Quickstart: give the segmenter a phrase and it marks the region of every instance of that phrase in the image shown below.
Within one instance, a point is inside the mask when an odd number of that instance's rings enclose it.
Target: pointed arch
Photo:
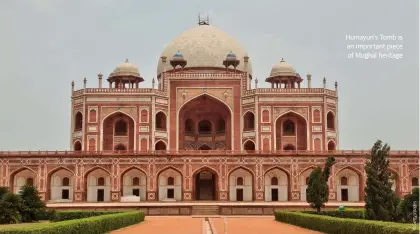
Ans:
[[[344,195],[338,193],[342,193],[341,189],[347,189],[348,193],[348,198],[347,198],[350,202],[351,197],[352,195],[353,199],[356,199],[356,194],[357,196],[357,200],[359,201],[363,201],[364,199],[364,188],[363,172],[362,172],[358,169],[352,166],[346,166],[336,171],[333,177],[334,179],[334,183],[336,187],[337,199],[341,199],[342,201]],[[357,190],[353,190],[350,185],[341,185],[341,177],[343,176],[339,176],[342,171],[344,171],[345,170],[349,170],[353,172],[357,175],[358,184],[357,185]],[[349,178],[347,178],[347,182],[349,182]]]
[[[39,186],[38,185],[37,181],[39,177],[38,173],[37,173],[31,168],[26,166],[22,166],[22,167],[16,169],[11,172],[10,171],[9,178],[9,183],[10,191],[13,193],[15,193],[15,185],[14,180],[15,182],[15,176],[19,173],[23,171],[27,170],[34,174],[35,175],[34,177],[36,178],[33,178],[35,183],[35,186]]]
[[[82,144],[80,140],[75,140],[73,143],[73,151],[81,151],[82,149]]]
[[[236,185],[236,178],[231,177],[234,172],[242,169],[243,170],[251,174],[251,188],[246,188],[246,178],[242,178],[244,179],[244,187],[242,187],[245,195],[247,191],[251,193],[250,200],[253,201],[255,200],[255,192],[254,194],[255,188],[255,182],[256,178],[254,173],[252,170],[245,166],[237,166],[229,171],[227,174],[228,182],[228,188],[229,200],[235,200],[235,202],[238,198],[237,195],[238,185]],[[233,185],[232,183],[233,178],[235,181]],[[242,199],[245,200],[245,198]]]
[[[92,172],[98,169],[101,170],[105,171],[109,176],[111,176],[111,172],[108,171],[108,170],[101,166],[95,166],[89,169],[84,173],[84,177],[87,178],[88,175]]]
[[[264,172],[263,180],[264,182],[264,195],[265,201],[286,201],[290,200],[291,196],[291,177],[290,172],[286,169],[280,166],[273,166],[269,168]],[[270,173],[276,171],[280,171],[280,173],[284,173],[286,176],[286,181],[287,185],[285,185],[281,181],[281,175],[279,176],[278,174],[274,176],[271,176]],[[277,199],[274,199],[272,190],[273,188],[278,191],[276,193]],[[275,182],[277,183],[273,184],[273,178],[275,178]],[[284,191],[285,193],[286,191],[286,197],[285,195]]]
[[[146,193],[148,186],[148,181],[147,183],[148,175],[142,168],[141,168],[137,166],[129,166],[129,167],[125,169],[121,172],[119,177],[120,189],[120,193],[121,201],[125,201],[125,196],[133,196],[134,194],[133,189],[137,189],[139,193],[135,196],[139,196],[138,201],[146,200]],[[127,173],[128,173],[133,170],[136,170],[141,173],[132,178],[131,184],[127,186],[124,182],[125,177]],[[133,178],[138,178],[138,180],[139,184],[134,184]],[[140,178],[144,176],[145,178],[145,182],[143,186],[142,182],[142,178]]]
[[[182,194],[184,184],[184,180],[183,182],[184,177],[183,173],[178,169],[172,166],[167,166],[158,171],[156,179],[157,197],[159,201],[164,200],[167,198],[174,199],[176,199],[176,197],[180,197],[177,199],[183,201]],[[160,183],[161,178],[161,174],[168,170],[172,170],[179,174],[180,178],[180,185],[177,185],[176,181],[177,181],[176,177],[174,177],[175,183],[174,185],[169,185],[167,183],[167,180],[163,187]],[[172,198],[168,197],[168,194],[167,190],[168,186],[172,189],[173,189],[173,193],[174,197]]]
[[[133,143],[134,141],[133,148],[134,152],[136,149],[136,137],[137,135],[135,130],[137,129],[137,122],[135,118],[131,115],[121,110],[117,110],[107,114],[105,117],[104,116],[100,122],[100,133],[101,131],[100,138],[100,150],[102,151],[104,147],[104,143],[101,142],[104,142],[104,122],[110,117],[117,113],[123,114],[124,115],[131,119],[133,122]],[[112,146],[111,148],[113,148]]]
[[[294,114],[302,118],[304,121],[305,122],[306,134],[305,139],[306,137],[306,147],[305,145],[306,150],[310,149],[310,144],[309,138],[310,140],[309,133],[309,122],[307,118],[303,115],[297,112],[292,110],[289,110],[285,112],[276,117],[273,122],[274,126],[274,149],[277,150],[283,150],[277,146],[278,139],[277,134],[277,121],[288,114]],[[298,147],[297,147],[298,149],[300,148]]]
[[[208,144],[204,143],[202,144],[198,147],[198,150],[212,150],[212,146],[211,148]]]
[[[234,149],[234,130],[235,124],[233,120],[233,116],[234,116],[232,108],[224,101],[218,97],[206,92],[202,93],[194,96],[182,104],[180,106],[176,112],[176,126],[180,126],[180,116],[179,118],[180,113],[183,109],[183,107],[190,103],[192,101],[202,96],[207,96],[212,98],[218,101],[225,106],[228,110],[231,118],[230,123],[230,143],[231,149]],[[179,128],[176,128],[176,149],[180,149],[179,142],[180,142],[179,138],[180,130]],[[227,129],[224,130],[227,131]]]
[[[67,167],[63,166],[60,166],[56,167],[47,173],[47,189],[48,191],[45,198],[46,201],[51,200],[52,196],[52,194],[51,183],[53,178],[52,177],[55,173],[61,170],[63,170],[68,172],[71,174],[71,178],[69,178],[71,182],[70,183],[71,186],[74,186],[74,183],[75,173]],[[71,196],[72,198],[72,195]]]
[[[243,131],[251,131],[255,129],[255,113],[249,110],[243,114]]]
[[[81,131],[83,127],[83,113],[82,115],[81,111],[77,111],[74,116],[74,131]]]
[[[332,130],[334,131],[336,127],[335,124],[336,126],[335,119],[335,115],[332,111],[328,111],[326,116],[327,122],[327,128],[328,130]]]
[[[167,146],[166,142],[162,140],[159,140],[155,142],[155,145],[154,150],[167,150]]]
[[[160,110],[155,113],[155,128],[156,130],[165,131],[167,130],[167,123],[168,119],[167,114],[163,111]]]
[[[255,143],[253,140],[249,139],[247,139],[243,144],[243,149],[245,150],[254,151],[255,149],[256,144]]]
[[[327,148],[328,146],[328,151],[332,151],[336,150],[336,142],[334,140],[330,140],[329,142],[328,140]]]

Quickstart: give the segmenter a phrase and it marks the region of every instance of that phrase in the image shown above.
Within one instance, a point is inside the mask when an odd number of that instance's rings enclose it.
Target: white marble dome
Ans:
[[[140,75],[139,68],[135,65],[129,62],[128,59],[125,62],[117,66],[114,70],[110,75],[110,77],[123,76],[129,76],[140,77]]]
[[[270,77],[281,76],[296,76],[296,71],[293,67],[293,66],[287,63],[282,59],[279,64],[274,65],[272,68],[270,75]]]
[[[169,60],[179,51],[187,62],[186,68],[199,67],[210,67],[225,68],[223,62],[231,51],[236,55],[238,60],[241,60],[236,70],[244,71],[244,58],[247,54],[245,50],[239,44],[234,38],[219,29],[209,25],[200,25],[181,34],[174,40],[167,45],[160,57],[165,56]],[[158,75],[163,71],[164,66],[162,63],[161,59],[159,59],[157,70]],[[166,71],[173,69],[169,62],[166,62]],[[251,63],[248,59],[248,70],[250,74],[252,74]]]

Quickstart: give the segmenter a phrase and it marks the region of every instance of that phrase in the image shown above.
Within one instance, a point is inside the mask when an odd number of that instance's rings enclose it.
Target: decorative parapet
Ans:
[[[306,93],[317,94],[325,94],[333,96],[336,96],[336,91],[331,90],[322,88],[260,88],[256,89],[246,90],[244,92],[245,95],[262,94],[286,93],[288,94],[299,93],[303,93],[308,94]]]
[[[190,73],[176,72],[174,73],[165,73],[165,77],[167,78],[176,79],[227,79],[225,78],[234,79],[241,79],[247,76],[243,73],[224,72],[216,73]]]
[[[200,157],[204,155],[207,156],[223,156],[227,155],[242,156],[266,156],[270,157],[275,156],[346,156],[352,157],[357,156],[366,156],[370,154],[370,150],[344,150],[322,151],[318,151],[290,150],[292,151],[274,150],[269,151],[267,150],[256,151],[244,150],[195,150],[161,151],[151,150],[149,151],[0,151],[0,158],[9,157],[35,157],[73,156],[77,157],[108,156],[141,156],[195,156]],[[389,152],[391,157],[408,157],[418,159],[419,155],[419,151],[399,150]]]
[[[148,88],[88,88],[84,89],[81,89],[73,92],[73,96],[78,96],[83,94],[87,94],[114,93],[121,93],[138,94],[142,93],[149,94],[156,94],[162,96],[167,96],[166,92],[160,90]]]

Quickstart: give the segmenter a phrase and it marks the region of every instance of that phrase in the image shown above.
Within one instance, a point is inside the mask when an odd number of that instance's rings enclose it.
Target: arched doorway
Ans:
[[[195,196],[195,200],[216,200],[217,198],[217,178],[215,173],[210,170],[206,168],[197,172],[195,176],[194,175],[195,184],[195,188],[194,192]]]

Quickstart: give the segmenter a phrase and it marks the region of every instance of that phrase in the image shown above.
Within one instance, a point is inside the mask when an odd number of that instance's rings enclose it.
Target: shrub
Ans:
[[[57,211],[52,215],[50,216],[49,220],[53,222],[78,219],[91,217],[96,216],[111,214],[121,213],[123,211],[86,211],[70,210],[68,211]]]
[[[22,201],[19,195],[9,193],[5,193],[2,197],[0,201],[0,223],[16,223],[20,222],[21,218],[21,216],[19,212]]]
[[[317,211],[301,211],[301,213],[310,214],[315,214],[333,217],[345,218],[358,219],[365,219],[365,210],[363,209],[347,209],[343,211],[339,210],[326,210],[320,211],[320,213],[315,212]]]
[[[418,225],[410,224],[404,224],[389,222],[366,220],[333,217],[310,214],[298,212],[275,212],[275,219],[278,221],[318,231],[325,233],[336,234],[351,234],[355,233],[360,234],[419,234],[419,229]]]
[[[73,234],[77,233],[90,234],[96,234],[105,233],[128,226],[138,223],[144,220],[144,213],[139,211],[133,211],[131,212],[126,212],[115,214],[111,214],[80,219],[51,223],[39,224],[31,226],[23,227],[15,227],[7,229],[0,229],[0,234],[25,234],[29,233],[34,234],[54,234],[58,233],[63,234]]]
[[[23,222],[28,222],[37,221],[41,214],[46,212],[46,207],[43,201],[42,201],[38,191],[35,186],[29,185],[24,185],[21,190],[19,194],[22,200],[22,204],[20,207],[20,212],[22,219]]]

